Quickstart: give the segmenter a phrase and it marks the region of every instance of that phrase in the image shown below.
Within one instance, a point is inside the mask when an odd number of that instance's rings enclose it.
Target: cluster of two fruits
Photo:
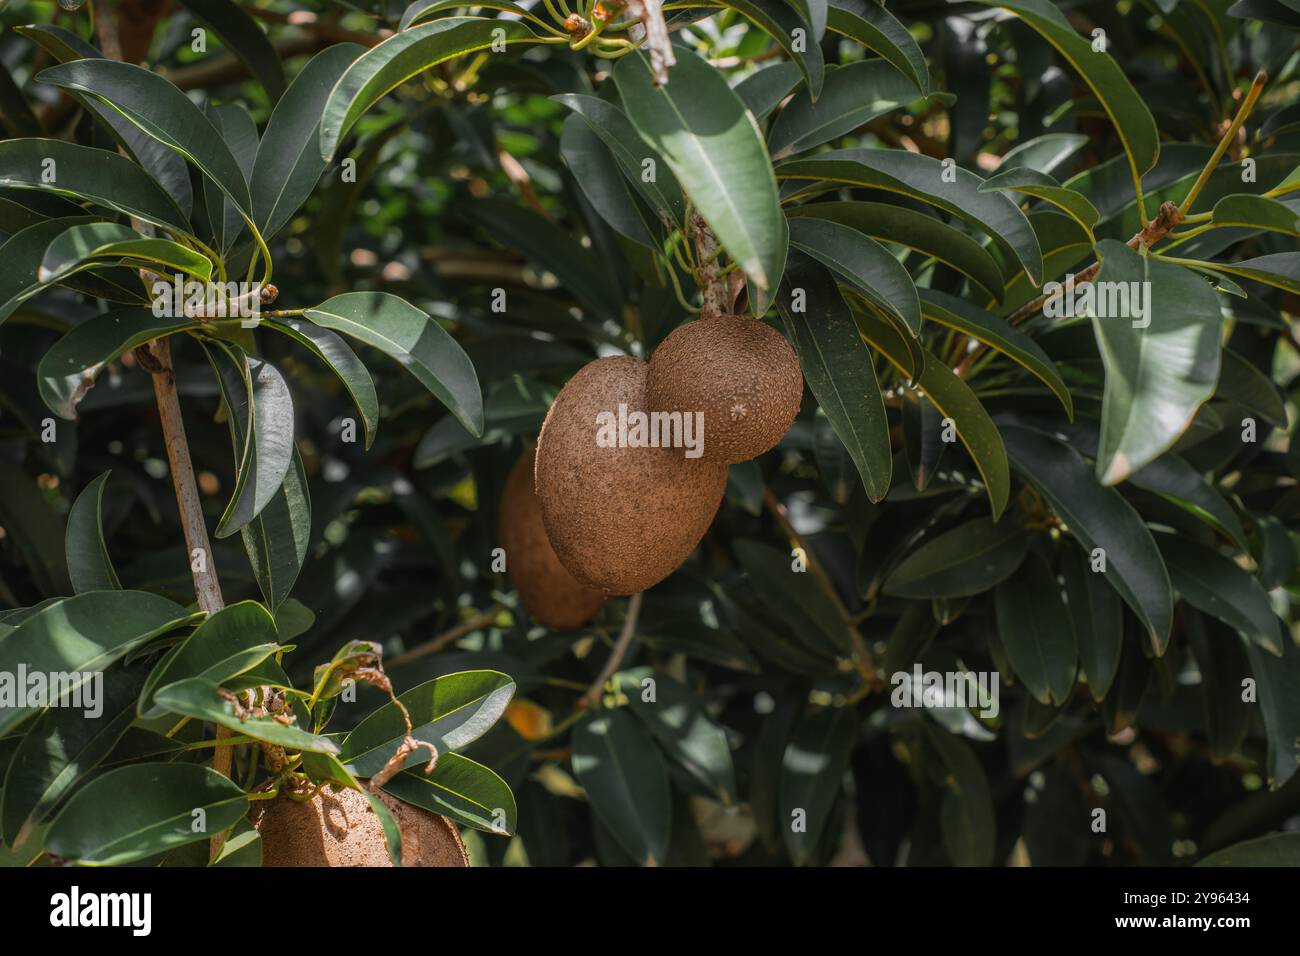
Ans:
[[[629,356],[593,360],[577,372],[556,397],[542,427],[535,456],[526,452],[510,473],[501,503],[500,532],[511,580],[534,619],[551,628],[573,628],[593,618],[608,595],[636,594],[663,580],[687,559],[710,526],[725,491],[728,466],[756,457],[776,445],[794,421],[801,404],[803,381],[797,356],[781,334],[758,319],[740,316],[715,316],[691,322],[670,333],[647,362]],[[701,416],[702,451],[640,443],[600,441],[600,432],[622,407],[629,413]]]

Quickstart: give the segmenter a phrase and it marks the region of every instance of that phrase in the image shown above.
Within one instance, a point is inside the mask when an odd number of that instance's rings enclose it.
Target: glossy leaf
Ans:
[[[718,71],[694,53],[679,50],[674,73],[678,81],[656,89],[646,57],[638,52],[621,59],[613,73],[629,119],[645,141],[659,152],[721,244],[757,287],[769,292],[776,287],[785,259],[785,236],[775,183],[767,152],[753,119]]]
[[[216,527],[217,538],[229,536],[257,517],[275,498],[292,465],[294,453],[294,429],[292,397],[282,376],[273,366],[246,353],[237,346],[217,345],[207,351],[218,375],[222,396],[229,413],[229,423],[236,464],[235,488]]]
[[[1123,610],[1118,592],[1106,583],[1103,572],[1092,570],[1086,555],[1080,549],[1067,547],[1061,551],[1061,571],[1063,576],[1069,618],[1078,652],[1080,674],[1086,679],[1089,692],[1095,702],[1100,702],[1106,697],[1117,674],[1121,657],[1123,633]]]
[[[1039,283],[1043,274],[1042,252],[1029,222],[1016,204],[1000,192],[980,192],[983,181],[973,173],[956,166],[946,167],[937,159],[904,150],[868,149],[845,149],[826,152],[804,159],[789,160],[776,167],[777,179],[806,180],[877,189],[903,194],[938,207],[961,218],[987,233],[1019,262],[1035,286]],[[819,191],[823,188],[815,182],[813,189]]]
[[[827,824],[833,804],[840,791],[852,748],[857,739],[858,720],[853,708],[819,708],[795,721],[782,758],[779,791],[779,822],[787,851],[795,866],[808,863]],[[802,821],[803,827],[794,826]]]
[[[872,202],[831,201],[792,207],[786,213],[791,219],[800,218],[828,219],[851,227],[874,239],[899,245],[929,256],[969,277],[995,299],[1001,300],[1003,281],[998,265],[985,249],[972,238],[938,218],[906,207]]]
[[[317,325],[343,333],[378,348],[402,364],[476,436],[482,435],[484,427],[482,397],[474,367],[458,343],[432,318],[397,296],[380,292],[343,293],[305,312],[305,317]]]
[[[1115,301],[1103,309],[1088,309],[1106,371],[1097,472],[1102,484],[1118,484],[1168,450],[1185,430],[1201,404],[1213,395],[1218,377],[1221,315],[1214,292],[1191,271],[1142,257],[1115,240],[1105,240],[1097,246],[1102,264],[1098,283],[1139,283],[1122,287],[1145,289],[1146,315],[1127,313],[1113,316]]]
[[[871,357],[827,269],[799,252],[792,252],[777,302],[789,339],[798,354],[805,381],[853,459],[869,499],[879,501],[888,493],[892,464],[885,410]],[[803,292],[803,310],[796,310],[794,297],[796,288]]]
[[[180,233],[187,233],[189,228],[186,218],[174,200],[139,166],[116,153],[49,139],[14,139],[0,142],[0,186],[22,189],[40,190],[76,199],[86,199],[96,204]],[[46,161],[53,161],[56,178],[55,183],[45,182],[42,174],[49,168]]]
[[[1182,537],[1175,539],[1163,534],[1157,539],[1174,588],[1188,603],[1239,631],[1244,637],[1280,657],[1286,640],[1281,622],[1271,609],[1267,593],[1250,574],[1214,550]]]
[[[995,522],[986,517],[974,519],[928,541],[902,561],[890,574],[881,588],[886,595],[911,598],[949,598],[979,594],[1006,580],[1020,567],[1030,544],[1029,533],[1009,519]]]
[[[924,355],[924,364],[917,378],[917,384],[944,417],[951,420],[958,437],[970,455],[984,481],[994,521],[1001,516],[1006,507],[1010,492],[1010,472],[1005,449],[997,428],[979,400],[965,383],[927,351]],[[901,336],[893,327],[861,310],[853,314],[861,334],[901,371],[906,369],[906,348]]]
[[[434,744],[440,755],[463,748],[487,731],[504,713],[515,691],[515,682],[505,674],[490,670],[475,670],[448,674],[424,683],[401,694],[398,699],[408,711],[416,739]],[[378,773],[393,756],[406,733],[405,724],[398,708],[389,702],[372,713],[345,738],[339,759],[357,776],[368,777]],[[403,766],[412,767],[428,761],[430,754],[426,749],[409,756]]]
[[[523,23],[471,17],[449,17],[405,29],[371,48],[355,60],[337,81],[326,100],[321,114],[319,148],[321,157],[327,161],[333,159],[340,143],[360,117],[385,95],[416,75],[452,58],[492,47],[494,43],[509,44],[536,40],[534,35]]]
[[[339,335],[318,325],[291,317],[261,318],[261,324],[265,327],[285,334],[307,348],[333,371],[350,395],[360,416],[365,436],[364,448],[368,451],[373,443],[379,420],[379,402],[373,379],[365,366]]]
[[[319,141],[322,112],[331,90],[348,67],[365,49],[356,44],[340,43],[326,48],[312,58],[294,79],[276,105],[259,143],[250,181],[254,217],[265,237],[269,239],[281,230],[313,191],[328,164],[320,155]]]
[[[266,602],[273,609],[278,610],[288,597],[306,560],[311,533],[311,504],[307,477],[297,446],[293,448],[292,463],[275,495],[263,510],[239,531],[256,580]]]
[[[513,836],[516,831],[518,813],[514,796],[509,786],[491,769],[459,754],[446,753],[439,756],[434,772],[426,776],[421,768],[411,768],[399,773],[382,786],[385,791],[409,804],[446,816],[455,821],[485,832],[502,836]]]
[[[1074,448],[1054,438],[1011,424],[1002,424],[1001,434],[1012,463],[1045,499],[1090,556],[1098,548],[1106,563],[1105,578],[1137,615],[1146,630],[1150,648],[1159,656],[1167,646],[1172,626],[1173,600],[1168,574],[1154,540],[1135,509],[1114,489],[1100,484],[1082,456]]]
[[[220,686],[204,677],[186,679],[160,687],[154,694],[154,703],[164,711],[218,724],[239,734],[295,750],[338,753],[338,745],[327,738],[310,733],[291,723],[281,723],[272,716],[261,717],[242,713],[237,709],[235,700],[223,696]]]
[[[883,6],[871,0],[828,0],[827,25],[829,29],[853,40],[881,56],[915,84],[923,94],[930,91],[930,77],[925,56],[907,28]]]
[[[77,497],[68,513],[65,551],[67,556],[68,571],[75,592],[79,594],[87,591],[120,589],[121,585],[112,564],[104,538],[102,508],[104,487],[111,472],[106,471],[87,484]]]
[[[668,855],[672,808],[667,766],[650,733],[641,722],[620,708],[601,712],[577,725],[572,733],[572,767],[578,782],[587,793],[593,813],[607,827],[622,849],[640,865],[663,865]]]
[[[1030,554],[1013,579],[998,586],[995,595],[998,633],[1017,676],[1031,694],[1042,703],[1061,705],[1068,699],[1074,683],[1077,653],[1074,632],[1057,584],[1049,568],[1039,557]]]
[[[207,767],[185,763],[144,763],[121,767],[99,777],[75,793],[56,818],[45,838],[45,849],[65,859],[87,865],[105,866],[132,863],[189,843],[206,840],[240,820],[247,813],[248,801],[243,791],[228,778]],[[104,814],[104,807],[114,807],[113,814]]]
[[[90,592],[53,602],[0,637],[0,672],[17,674],[21,666],[28,673],[67,673],[75,677],[66,684],[66,692],[74,692],[93,672],[101,670],[153,639],[190,621],[195,615],[166,599],[145,592],[118,590]],[[0,733],[6,732],[39,708],[15,703],[0,707]]]
[[[799,91],[782,109],[773,123],[768,138],[768,145],[773,157],[777,159],[827,143],[851,132],[878,117],[915,101],[922,95],[915,84],[884,60],[865,60],[828,70],[822,94],[814,100],[806,90]]]
[[[279,54],[254,19],[232,0],[177,0],[198,20],[218,36],[224,46],[243,62],[260,83],[273,103],[279,99],[285,90],[285,80]]]

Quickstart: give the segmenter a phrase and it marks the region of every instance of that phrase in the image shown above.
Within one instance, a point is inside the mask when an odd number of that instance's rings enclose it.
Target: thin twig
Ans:
[[[493,622],[498,615],[504,608],[499,604],[493,604],[489,609],[441,633],[425,643],[417,646],[388,662],[387,667],[396,667],[438,651],[457,640]]]
[[[808,567],[812,570],[827,594],[838,608],[848,634],[859,673],[867,686],[874,688],[876,684],[876,665],[856,625],[856,618],[845,606],[833,582],[802,536],[793,526],[785,506],[775,495],[770,487],[765,486],[763,496],[765,504],[789,540],[798,546],[806,558]]]
[[[719,261],[721,250],[711,230],[698,213],[691,213],[691,230],[697,250],[698,272],[696,278],[702,291],[701,320],[723,315],[731,299],[727,281],[722,276]]]
[[[599,700],[607,683],[621,665],[635,635],[644,592],[638,592],[630,597],[621,633],[600,674],[578,703],[583,707],[594,706]]]

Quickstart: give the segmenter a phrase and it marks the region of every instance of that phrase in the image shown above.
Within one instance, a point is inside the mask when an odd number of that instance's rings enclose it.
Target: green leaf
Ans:
[[[307,478],[298,449],[293,447],[293,462],[276,494],[263,510],[239,531],[255,577],[265,600],[272,609],[278,610],[289,595],[306,559],[311,530],[311,506]]]
[[[82,865],[111,866],[134,862],[197,841],[206,840],[240,820],[247,813],[248,799],[237,785],[211,768],[185,763],[146,763],[122,767],[100,776],[75,793],[52,824],[45,838],[45,851]]]
[[[818,146],[850,133],[879,116],[912,103],[923,96],[915,84],[885,60],[865,60],[827,70],[824,88],[815,102],[807,90],[800,90],[782,109],[773,123],[768,136],[768,148],[776,159]]]
[[[101,59],[86,59],[73,61],[46,69],[36,76],[38,81],[92,96],[124,116],[144,132],[182,155],[228,196],[246,217],[251,213],[251,201],[244,172],[221,136],[202,112],[188,97],[161,75],[131,64]]]
[[[641,865],[663,865],[668,856],[672,805],[667,766],[650,733],[643,724],[622,709],[602,711],[577,725],[572,733],[572,765],[575,776],[587,794],[596,817],[607,827],[623,850]]]
[[[948,443],[943,440],[943,416],[928,398],[917,387],[906,387],[901,392],[901,423],[903,435],[904,452],[916,491],[925,491],[937,471]]]
[[[1099,547],[1104,553],[1106,563],[1105,578],[1133,610],[1146,630],[1150,647],[1157,656],[1163,655],[1172,629],[1173,599],[1168,573],[1153,539],[1138,513],[1114,488],[1101,485],[1079,451],[1056,439],[1013,424],[1002,424],[1001,434],[1012,463],[1045,499],[1089,555]]]
[[[214,104],[210,100],[203,106],[203,114],[227,145],[246,181],[251,177],[259,145],[256,125],[247,109],[240,103]],[[224,189],[210,179],[205,179],[202,184],[204,202],[215,246],[224,253],[233,248],[244,229],[247,214],[226,194]]]
[[[212,277],[212,262],[205,256],[170,240],[146,237],[128,227],[111,223],[88,223],[67,228],[49,243],[37,272],[38,281],[47,284],[56,282],[76,271],[110,263],[140,264],[157,273],[176,272],[187,273],[204,282]]]
[[[872,304],[891,317],[914,338],[921,334],[922,316],[916,288],[906,268],[888,251],[878,243],[850,227],[829,219],[813,218],[797,218],[789,223],[791,245],[820,261],[834,272],[839,279],[860,290]]]
[[[1076,133],[1048,133],[1019,143],[1003,155],[1001,162],[997,169],[1001,172],[1015,168],[1026,168],[1042,173],[1052,175],[1085,145],[1091,141],[1087,135]]]
[[[293,724],[283,724],[271,716],[259,717],[237,713],[235,700],[223,698],[220,685],[202,677],[181,680],[161,687],[154,693],[154,703],[165,711],[215,723],[241,734],[294,750],[338,754],[338,745],[327,738],[310,733]]]
[[[217,373],[222,396],[228,410],[228,419],[237,466],[235,484],[231,499],[218,522],[215,533],[218,538],[229,536],[252,521],[274,500],[292,465],[294,452],[294,421],[292,397],[281,374],[270,364],[247,354],[238,346],[218,343],[205,348]]]
[[[38,389],[47,407],[62,419],[75,420],[77,406],[104,366],[126,352],[151,340],[198,327],[199,323],[191,319],[156,318],[148,309],[123,309],[94,316],[73,329],[45,353],[37,368]]]
[[[1016,675],[1039,703],[1063,705],[1069,697],[1074,684],[1077,652],[1074,632],[1056,581],[1044,561],[1030,553],[1012,581],[1003,582],[995,592],[998,633]]]
[[[10,139],[0,143],[0,186],[28,190],[40,190],[71,198],[82,199],[182,234],[189,234],[187,219],[175,202],[148,174],[132,161],[115,153],[49,139]],[[43,172],[54,170],[55,182],[44,182]]]
[[[310,350],[335,373],[353,400],[361,417],[365,438],[364,448],[368,451],[373,443],[379,421],[379,401],[373,380],[365,366],[339,335],[317,325],[291,317],[261,319],[262,326],[282,333],[292,338]]]
[[[1185,460],[1172,453],[1165,453],[1144,468],[1132,475],[1128,481],[1137,487],[1161,495],[1209,524],[1232,541],[1245,553],[1251,551],[1244,529],[1232,508],[1220,493]]]
[[[48,596],[67,594],[71,589],[65,554],[65,523],[50,505],[33,477],[16,465],[0,459],[0,525],[6,529],[6,540],[11,543],[30,570],[33,581],[39,593]],[[7,612],[5,623],[14,627],[21,616],[35,613],[35,609]],[[0,626],[0,638],[8,632]]]
[[[381,350],[402,364],[476,436],[482,436],[484,428],[482,395],[473,365],[461,347],[436,321],[403,299],[383,292],[342,293],[305,312],[305,317],[317,325],[336,330]]]
[[[219,867],[239,867],[260,868],[262,864],[262,848],[261,835],[246,817],[235,823],[234,828],[223,842],[217,856],[211,861],[210,866]]]
[[[1290,832],[1278,832],[1237,843],[1209,854],[1197,862],[1196,866],[1251,867],[1300,867],[1300,833]]]
[[[320,156],[319,141],[322,113],[330,91],[348,67],[366,49],[358,44],[340,43],[326,48],[312,58],[294,79],[276,105],[259,144],[250,181],[254,218],[268,240],[282,229],[315,188],[328,163]]]
[[[927,95],[930,90],[930,80],[926,58],[908,29],[881,5],[869,0],[829,0],[827,12],[827,25],[829,29],[853,40],[883,57]]]
[[[1031,537],[1023,528],[1009,520],[995,522],[985,516],[965,523],[926,542],[895,567],[883,584],[882,590],[887,595],[917,599],[964,597],[981,593],[1003,582],[1020,567],[1030,544]]]
[[[193,192],[187,165],[183,157],[144,133],[122,115],[92,97],[78,96],[83,108],[103,124],[128,153],[162,188],[167,195],[173,198],[184,216],[189,217],[193,206]],[[80,59],[102,57],[102,53],[75,34],[53,24],[31,24],[12,28],[17,32],[38,44],[59,62]]]
[[[843,786],[843,779],[858,732],[858,717],[853,707],[819,708],[795,721],[782,758],[779,791],[779,824],[790,860],[797,866],[812,862],[812,856],[830,817],[831,810]],[[803,828],[794,826],[802,819]]]
[[[193,678],[200,678],[217,686],[251,669],[279,649],[276,625],[269,611],[255,601],[242,601],[223,608],[203,621],[191,634],[178,644],[156,665],[146,680],[139,698],[138,714],[142,717],[156,716],[160,712],[153,704],[154,691],[160,687]]]
[[[0,798],[4,841],[13,848],[27,841],[67,794],[102,763],[128,729],[135,717],[135,702],[143,681],[141,668],[126,668],[118,664],[104,670],[93,719],[86,710],[70,707],[57,707],[46,710],[23,735],[4,776]]]
[[[970,455],[985,484],[994,521],[1002,515],[1010,495],[1010,472],[1001,436],[981,403],[968,386],[927,350],[923,354],[924,364],[917,378],[917,384],[943,416],[952,422],[958,437]],[[856,310],[854,317],[862,336],[900,370],[906,372],[906,344],[895,328],[865,312]]]
[[[975,753],[961,739],[930,721],[923,721],[925,739],[938,754],[945,771],[945,790],[940,806],[940,829],[949,858],[957,866],[992,866],[996,843],[996,819],[988,779]]]
[[[663,219],[678,226],[684,224],[685,210],[681,186],[661,156],[645,142],[622,110],[617,106],[592,96],[576,94],[561,94],[551,98],[582,116],[610,150],[626,178]],[[647,170],[652,170],[654,175],[647,180]]]
[[[1121,657],[1123,629],[1123,611],[1117,591],[1107,585],[1101,572],[1093,572],[1086,557],[1079,548],[1066,548],[1061,553],[1061,571],[1063,576],[1069,616],[1079,657],[1079,668],[1094,701],[1100,703],[1106,696],[1117,674]]]
[[[1254,230],[1260,229],[1300,237],[1300,211],[1285,202],[1251,194],[1233,194],[1220,199],[1213,208],[1211,221],[1215,226],[1248,228]]]
[[[1237,630],[1244,638],[1281,657],[1283,644],[1290,641],[1283,631],[1282,621],[1273,613],[1267,593],[1255,578],[1232,561],[1215,551],[1185,537],[1161,535],[1157,540],[1174,588],[1188,603]]]
[[[1062,186],[1050,175],[1020,166],[998,172],[980,187],[981,191],[1012,191],[1040,199],[1060,209],[1077,222],[1090,236],[1100,217],[1098,210],[1082,193]]]
[[[789,339],[798,354],[805,380],[855,463],[869,500],[880,501],[889,491],[892,461],[885,410],[872,359],[828,270],[803,254],[792,252],[777,301]],[[802,289],[804,309],[795,311],[794,289]]]
[[[801,80],[801,73],[798,65],[789,61],[781,61],[750,74],[733,87],[734,91],[756,120],[761,121],[781,103]]]
[[[65,693],[78,689],[93,672],[99,671],[158,636],[191,621],[196,615],[161,597],[144,592],[119,590],[91,592],[55,601],[0,637],[0,672],[17,674],[21,665],[28,673],[67,673],[75,676],[66,686]],[[0,735],[6,732],[40,707],[14,705],[0,707]]]
[[[629,710],[643,721],[671,758],[709,789],[726,806],[736,805],[738,800],[732,756],[726,733],[709,715],[688,689],[668,675],[648,667],[623,670],[613,676],[615,692],[626,695]],[[653,699],[646,701],[645,681],[653,681]]]
[[[660,153],[719,242],[759,289],[769,292],[776,287],[785,259],[785,232],[770,161],[754,120],[717,70],[691,51],[679,50],[672,83],[656,88],[646,57],[638,51],[621,59],[613,74],[629,118],[644,140]]]
[[[409,713],[414,737],[436,746],[439,756],[465,747],[493,726],[504,713],[515,692],[515,682],[505,674],[491,670],[472,670],[445,675],[426,682],[400,695],[398,699]],[[357,776],[368,777],[378,773],[394,755],[406,732],[406,726],[399,709],[390,701],[366,717],[344,740],[339,759]],[[404,767],[412,767],[429,760],[428,751],[418,751],[407,758]]]
[[[821,48],[814,30],[801,12],[780,0],[718,0],[719,4],[736,10],[773,38],[799,70],[814,100],[821,94],[824,75],[824,62]],[[797,42],[802,30],[802,43]]]
[[[833,201],[792,207],[786,212],[790,219],[805,218],[828,219],[851,227],[872,238],[896,244],[934,258],[967,276],[998,301],[1002,299],[1003,279],[997,263],[981,245],[964,233],[935,217],[906,207],[869,202]]]
[[[517,250],[555,276],[560,287],[568,291],[604,319],[616,320],[622,315],[623,295],[612,275],[591,252],[584,248],[572,233],[531,210],[515,203],[502,200],[483,199],[466,204],[463,211],[469,219],[483,227],[494,239],[506,246]]]
[[[988,234],[1020,263],[1034,284],[1038,285],[1043,274],[1043,259],[1037,238],[1026,216],[1013,201],[1001,193],[979,191],[984,181],[969,171],[917,153],[892,149],[842,149],[822,153],[803,159],[788,160],[777,167],[776,178],[819,181],[795,194],[799,196],[825,190],[826,183],[878,189],[901,194],[936,206],[970,223]]]
[[[921,292],[921,313],[938,324],[957,330],[1007,356],[1022,366],[1051,390],[1061,403],[1068,417],[1073,420],[1074,410],[1071,394],[1050,356],[1035,341],[1005,320],[958,298],[933,289],[926,289]]]
[[[505,44],[535,41],[536,37],[522,22],[466,17],[450,17],[405,29],[368,50],[356,59],[335,84],[322,110],[319,145],[321,158],[332,160],[340,142],[360,117],[385,95],[416,75],[452,58],[491,47],[494,43]]]
[[[1047,0],[976,0],[984,5],[1000,7],[1013,13],[1047,40],[1081,76],[1096,96],[1114,125],[1126,152],[1134,183],[1155,165],[1160,153],[1159,134],[1151,112],[1110,53],[1096,51],[1088,40],[1080,36],[1061,11]]]
[[[1284,642],[1281,659],[1264,654],[1254,642],[1245,645],[1252,671],[1258,685],[1258,701],[1267,736],[1267,770],[1271,789],[1277,789],[1287,782],[1300,766],[1300,748],[1296,745],[1300,737],[1300,695],[1295,694],[1295,688],[1300,685],[1300,646],[1290,639]]]
[[[1294,294],[1300,294],[1300,253],[1290,252],[1267,255],[1234,263],[1204,263],[1207,267],[1275,287]]]
[[[102,503],[104,487],[111,472],[105,471],[86,485],[74,502],[68,514],[65,549],[69,574],[75,592],[79,594],[87,591],[120,589],[121,585],[109,557],[103,533],[102,514]]]
[[[649,211],[638,204],[634,191],[619,168],[612,152],[587,121],[579,114],[570,114],[563,123],[560,141],[561,152],[580,190],[604,221],[626,239],[652,249],[657,248],[660,240],[656,238],[657,222]]]
[[[414,0],[403,12],[399,25],[399,30],[405,30],[418,22],[432,18],[436,14],[456,9],[464,9],[467,5],[461,0]],[[538,17],[509,0],[489,0],[472,6],[493,10],[513,13],[520,17],[537,21]]]
[[[1219,398],[1241,405],[1278,428],[1287,429],[1288,416],[1285,402],[1277,387],[1265,373],[1232,349],[1222,348],[1221,353],[1220,373],[1215,395]]]
[[[1103,485],[1118,484],[1168,450],[1184,432],[1201,405],[1213,395],[1218,377],[1222,318],[1215,294],[1195,273],[1142,256],[1116,240],[1104,240],[1096,247],[1102,263],[1098,283],[1141,283],[1112,288],[1145,289],[1146,315],[1109,315],[1115,308],[1080,310],[1090,315],[1106,372],[1097,473]]]
[[[285,90],[285,80],[280,55],[254,19],[232,0],[178,0],[196,19],[219,37],[223,45],[248,67],[250,73],[257,78],[273,103],[280,99]]]
[[[397,774],[382,786],[385,791],[407,803],[444,816],[479,830],[503,836],[514,836],[517,825],[517,808],[513,794],[504,780],[488,767],[456,753],[441,754],[433,772],[425,776],[421,768],[411,768]]]

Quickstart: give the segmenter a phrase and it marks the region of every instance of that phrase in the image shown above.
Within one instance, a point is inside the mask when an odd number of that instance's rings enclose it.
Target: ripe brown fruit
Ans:
[[[312,799],[300,802],[285,796],[255,804],[249,818],[261,836],[263,867],[392,867],[381,823],[364,795],[352,789],[322,790]],[[455,825],[443,817],[402,802],[382,792],[378,796],[393,815],[401,833],[403,866],[469,867],[468,856]]]
[[[789,429],[799,411],[804,386],[798,357],[782,334],[760,320],[741,316],[719,316],[690,322],[676,329],[660,344],[651,357],[647,385],[648,407],[653,411],[704,412],[704,460],[728,465],[749,460],[773,448]]]
[[[534,619],[546,627],[560,629],[577,628],[591,620],[605,603],[605,593],[580,583],[564,566],[551,546],[543,521],[541,505],[534,492],[534,453],[528,450],[518,460],[507,479],[500,507],[499,538],[506,555],[508,576],[518,591],[522,602]]]
[[[684,448],[598,446],[599,414],[617,415],[622,403],[629,413],[645,411],[646,362],[630,357],[608,357],[591,362],[574,375],[557,396],[548,413],[539,438],[534,483],[550,542],[563,564],[580,581],[611,594],[637,594],[664,579],[686,560],[704,535],[720,503],[726,483],[727,466],[686,457]]]

